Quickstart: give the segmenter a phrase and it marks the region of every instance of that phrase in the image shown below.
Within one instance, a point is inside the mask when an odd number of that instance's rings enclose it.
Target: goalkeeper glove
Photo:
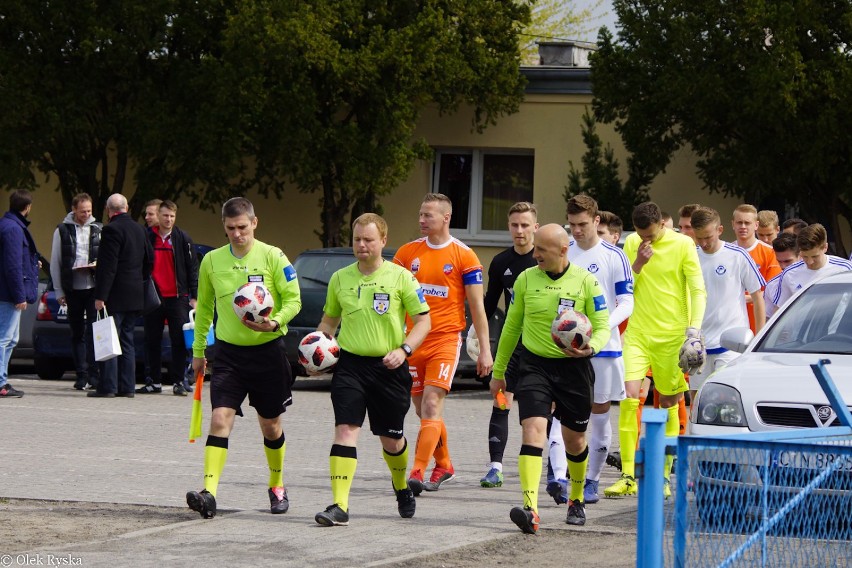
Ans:
[[[700,330],[691,327],[686,329],[686,338],[680,350],[679,357],[679,367],[685,373],[692,375],[702,372],[706,359],[706,352],[704,344],[704,339]]]
[[[466,351],[468,355],[473,361],[477,361],[480,354],[480,345],[475,328],[472,324],[468,331],[466,341]]]

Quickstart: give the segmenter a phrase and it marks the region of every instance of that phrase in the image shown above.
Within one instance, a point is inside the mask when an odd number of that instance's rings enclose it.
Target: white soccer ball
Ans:
[[[262,282],[250,282],[243,285],[234,293],[233,300],[233,308],[236,314],[242,321],[263,322],[272,312],[274,308],[274,302],[272,294]]]
[[[582,349],[588,344],[592,336],[592,326],[587,316],[572,309],[566,309],[558,316],[554,320],[551,327],[551,335],[554,342],[560,349],[571,347],[577,349]]]
[[[339,358],[340,350],[337,342],[335,338],[323,332],[316,331],[306,335],[301,341],[298,347],[299,354],[298,355],[299,362],[309,373],[320,373],[330,371],[336,364]]]

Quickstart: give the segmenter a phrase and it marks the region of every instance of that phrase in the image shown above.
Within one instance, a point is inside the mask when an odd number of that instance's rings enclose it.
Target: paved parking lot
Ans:
[[[521,501],[516,467],[521,432],[514,417],[505,462],[506,484],[497,490],[478,487],[488,459],[486,438],[489,414],[488,392],[479,388],[461,388],[447,401],[446,416],[457,479],[437,492],[419,497],[416,516],[409,520],[400,519],[378,442],[364,430],[359,448],[359,462],[350,505],[350,527],[319,528],[312,517],[331,502],[327,465],[334,421],[328,394],[322,382],[308,381],[298,385],[294,405],[283,415],[287,444],[284,478],[292,505],[287,515],[270,516],[266,491],[267,468],[253,409],[237,421],[217,498],[223,515],[209,521],[198,519],[103,540],[64,545],[47,542],[35,552],[73,553],[85,559],[85,565],[133,566],[192,565],[209,561],[217,563],[344,566],[388,565],[429,554],[509,536],[525,538],[508,519],[508,511]],[[10,382],[27,392],[22,399],[0,401],[0,428],[7,442],[0,446],[0,497],[133,504],[185,508],[184,492],[202,487],[203,440],[189,445],[187,437],[192,399],[165,394],[123,399],[92,399],[73,389],[70,381],[38,381],[13,377]],[[616,542],[624,553],[624,566],[635,562],[636,499],[608,500],[587,507],[588,524],[580,530],[564,524],[565,506],[557,507],[542,490],[541,513],[543,530],[565,531],[566,538],[578,530]],[[412,443],[418,424],[412,409],[405,426]],[[600,485],[614,482],[618,472],[607,466]],[[205,395],[205,430],[210,406]]]

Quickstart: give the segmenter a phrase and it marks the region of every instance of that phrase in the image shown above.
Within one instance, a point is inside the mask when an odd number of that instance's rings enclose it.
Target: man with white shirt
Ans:
[[[51,256],[50,271],[58,303],[67,309],[67,315],[71,332],[72,356],[76,373],[75,389],[82,390],[88,385],[97,386],[99,374],[93,351],[92,324],[96,318],[94,289],[95,283],[93,267],[97,259],[100,242],[101,226],[92,215],[92,199],[87,193],[79,193],[72,198],[72,209],[54,231]]]
[[[765,282],[752,258],[743,248],[719,239],[724,229],[718,212],[702,206],[691,214],[691,223],[698,248],[698,254],[707,293],[707,307],[702,327],[707,355],[703,369],[690,375],[690,395],[693,400],[699,388],[714,371],[726,365],[738,355],[722,347],[720,341],[722,332],[728,329],[749,326],[744,292],[751,294],[756,330],[760,330],[765,323],[765,312],[762,288]]]
[[[797,242],[802,260],[792,264],[782,273],[778,289],[771,301],[780,309],[799,289],[812,281],[836,273],[852,270],[852,262],[833,255],[826,254],[828,246],[826,229],[820,224],[816,223],[802,229],[797,236]]]
[[[772,242],[773,249],[775,252],[777,260],[782,271],[791,265],[800,260],[798,244],[796,235],[791,233],[780,233]],[[778,292],[781,280],[781,273],[767,282],[764,293],[767,321],[777,310],[778,306],[775,305],[772,300]]]
[[[584,488],[584,502],[589,504],[599,502],[598,487],[601,472],[607,457],[612,439],[612,430],[609,413],[612,401],[622,401],[625,397],[624,374],[621,338],[617,326],[629,317],[633,308],[633,285],[632,270],[626,256],[621,249],[601,239],[597,231],[600,220],[597,202],[587,194],[580,194],[568,200],[567,215],[572,239],[569,244],[568,255],[570,262],[586,269],[598,279],[605,296],[607,304],[612,309],[609,313],[609,326],[612,331],[609,341],[591,360],[595,375],[594,395],[588,433],[589,460]],[[556,480],[566,478],[567,463],[558,420],[554,417],[551,429],[550,458]]]

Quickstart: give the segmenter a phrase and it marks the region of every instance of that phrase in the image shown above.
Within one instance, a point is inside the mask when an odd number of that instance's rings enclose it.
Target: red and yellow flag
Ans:
[[[189,442],[194,443],[196,439],[202,437],[202,411],[201,400],[204,381],[204,373],[202,369],[196,376],[196,381],[193,396],[191,419],[189,433]]]

